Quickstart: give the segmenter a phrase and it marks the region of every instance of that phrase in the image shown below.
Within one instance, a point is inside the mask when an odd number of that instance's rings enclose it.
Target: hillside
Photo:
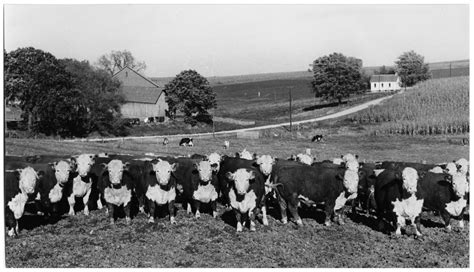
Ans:
[[[306,79],[310,81],[312,77],[312,73],[307,71],[297,71],[293,72],[266,73],[258,74],[237,75],[231,76],[207,77],[208,80],[212,86],[217,86],[231,84],[238,84],[272,80],[299,79]],[[460,76],[469,75],[469,60],[456,60],[452,61],[436,62],[428,63],[433,74],[433,78],[438,78],[449,77],[449,69],[451,63],[451,76]],[[150,79],[163,87],[168,82],[174,78],[172,77],[151,77]],[[380,68],[382,66],[368,66],[363,68],[364,72],[370,75],[374,73],[374,71]],[[394,67],[390,65],[386,65],[386,67]]]

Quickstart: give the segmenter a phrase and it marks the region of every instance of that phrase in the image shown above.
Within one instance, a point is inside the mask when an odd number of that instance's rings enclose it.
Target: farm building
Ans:
[[[124,118],[138,118],[142,121],[148,117],[157,117],[160,122],[165,121],[165,111],[169,110],[165,98],[166,95],[162,88],[134,70],[126,66],[112,77],[119,80],[122,84],[122,89],[125,99],[125,103],[122,105],[121,112]]]
[[[371,88],[371,92],[377,92],[390,91],[397,90],[401,89],[400,80],[399,76],[395,74],[384,74],[380,75],[372,75],[370,81]]]

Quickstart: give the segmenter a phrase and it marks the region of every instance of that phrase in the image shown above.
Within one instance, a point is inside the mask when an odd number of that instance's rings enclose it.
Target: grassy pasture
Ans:
[[[380,105],[376,105],[356,114],[352,120],[361,124],[373,124],[371,129],[374,133],[391,134],[425,135],[444,134],[457,134],[469,132],[469,77],[458,77],[456,78],[438,79],[426,81],[403,93],[396,96]]]
[[[130,226],[124,224],[124,218],[119,218],[115,226],[110,226],[103,210],[93,210],[88,218],[81,213],[74,217],[64,217],[55,224],[47,223],[33,216],[27,217],[20,224],[23,228],[18,238],[7,238],[5,245],[6,267],[13,267],[469,267],[469,222],[463,231],[447,233],[441,227],[439,218],[427,213],[422,218],[424,238],[418,240],[409,235],[397,239],[375,230],[376,221],[372,215],[348,215],[345,225],[324,226],[321,211],[301,209],[304,225],[298,228],[293,222],[286,225],[279,223],[279,213],[273,206],[269,206],[269,227],[257,223],[257,230],[254,234],[246,228],[243,233],[236,234],[234,214],[226,211],[218,204],[219,218],[213,219],[209,213],[203,213],[201,219],[197,220],[186,214],[184,209],[177,203],[177,225],[171,226],[164,214],[154,224],[149,224],[143,214],[136,214]],[[214,151],[224,154],[232,154],[245,148],[259,154],[270,154],[283,158],[310,148],[317,159],[332,158],[348,152],[359,154],[361,160],[373,161],[389,159],[393,160],[439,162],[470,156],[468,147],[451,143],[447,137],[369,136],[344,134],[329,124],[317,129],[325,129],[325,140],[320,143],[311,143],[308,139],[294,135],[288,138],[268,137],[257,139],[238,139],[234,136],[196,139],[194,148],[178,147],[178,139],[171,139],[169,146],[163,147],[160,141],[152,140],[99,143],[85,142],[60,142],[48,140],[6,139],[5,147],[8,154],[30,155],[39,154],[61,154],[66,155],[87,152],[102,152],[140,154],[151,152],[159,154],[184,155],[196,153],[207,154]],[[225,151],[221,145],[225,139],[230,141],[230,149]]]

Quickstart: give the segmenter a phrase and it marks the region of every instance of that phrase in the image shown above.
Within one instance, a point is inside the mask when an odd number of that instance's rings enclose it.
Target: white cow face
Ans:
[[[462,158],[457,161],[456,160],[456,165],[459,166],[459,171],[463,174],[467,174],[467,173],[469,170],[469,163],[466,159]]]
[[[253,160],[253,158],[252,154],[245,149],[240,153],[240,158],[249,160]]]
[[[211,166],[213,171],[218,172],[220,169],[221,156],[217,153],[213,152],[215,153],[211,153],[208,157],[208,160]]]
[[[210,181],[212,177],[212,174],[213,170],[210,162],[208,161],[200,161],[199,163],[195,165],[196,169],[198,170],[199,176],[201,180],[202,181],[206,183]]]
[[[417,189],[417,184],[419,177],[417,172],[414,168],[408,167],[407,167],[403,169],[402,174],[403,184],[403,188],[408,192],[412,194],[416,193]]]
[[[77,159],[76,161],[77,165],[77,171],[80,176],[83,177],[87,176],[90,171],[91,168],[95,161],[94,160],[94,156],[90,154],[81,154]]]
[[[448,174],[452,175],[458,171],[456,164],[454,162],[450,162],[446,165],[445,172]]]
[[[342,155],[342,160],[347,163],[349,161],[353,160],[357,161],[358,160],[358,156],[356,155],[354,155],[350,153],[347,154],[343,156]]]
[[[301,154],[301,153],[297,155],[297,161],[299,161],[307,165],[311,165],[313,162],[313,158],[310,156],[306,154]]]
[[[354,171],[358,171],[359,167],[359,164],[357,160],[349,160],[348,162],[347,160],[345,164],[346,168],[346,169]]]
[[[58,161],[60,162],[55,162],[52,166],[52,167],[55,171],[55,176],[58,183],[63,184],[67,183],[71,170],[72,172],[72,167],[70,163],[65,161]]]
[[[19,185],[21,192],[27,194],[33,194],[36,186],[36,183],[39,178],[38,174],[36,172],[33,168],[29,166],[25,168],[16,170],[20,173],[19,180]]]
[[[249,171],[246,169],[240,168],[242,169],[238,169],[235,173],[227,172],[227,176],[229,179],[234,181],[235,187],[236,190],[239,195],[243,195],[247,193],[248,189],[249,189],[251,180],[255,179],[255,175],[253,171]]]
[[[121,160],[116,159],[109,162],[106,167],[107,168],[110,182],[114,185],[120,184],[122,180],[123,174],[123,172],[126,168],[128,164],[124,164]]]
[[[272,171],[272,168],[275,162],[275,160],[272,156],[268,155],[263,155],[258,157],[256,162],[259,166],[260,171],[266,176],[270,175]]]
[[[346,170],[344,173],[343,182],[344,186],[347,190],[348,192],[352,194],[357,192],[359,179],[359,173],[356,171],[350,170]]]
[[[156,164],[152,164],[153,168],[154,173],[155,172],[157,180],[160,185],[166,186],[170,180],[171,174],[174,170],[175,171],[177,166],[176,163],[172,164],[171,164],[167,161],[162,160],[158,158],[158,162]]]
[[[452,184],[454,193],[459,197],[464,197],[464,196],[468,190],[468,183],[466,177],[467,176],[462,173],[458,172],[452,175]]]

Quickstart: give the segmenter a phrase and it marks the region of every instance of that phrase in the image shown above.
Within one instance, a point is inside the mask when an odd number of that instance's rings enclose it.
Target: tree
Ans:
[[[418,82],[426,80],[432,77],[430,72],[428,64],[424,64],[424,57],[418,54],[412,50],[413,51],[405,52],[397,58],[399,60],[395,61],[397,74],[401,77],[402,86],[412,86]]]
[[[116,134],[124,134],[125,129],[120,122],[121,117],[120,108],[124,101],[123,95],[120,91],[120,82],[115,79],[107,72],[101,69],[96,69],[90,65],[88,61],[80,61],[72,59],[62,59],[61,62],[65,67],[66,71],[70,73],[72,78],[72,84],[84,97],[83,103],[88,108],[86,113],[87,121],[86,131],[89,133],[95,131],[101,134],[107,133]]]
[[[216,107],[216,96],[207,79],[201,76],[200,74],[193,70],[185,70],[179,74],[170,82],[163,87],[166,94],[166,100],[169,108],[167,114],[171,119],[175,118],[177,112],[183,112],[185,116],[185,122],[194,125],[200,120],[205,120],[212,121],[207,110]]]
[[[146,69],[146,65],[145,62],[140,62],[135,59],[130,51],[124,50],[122,51],[112,51],[111,53],[102,55],[98,60],[97,65],[100,68],[105,70],[111,74],[109,75],[113,75],[122,69],[127,66],[137,71],[141,71]]]
[[[33,127],[33,122],[38,120],[37,114],[42,111],[39,106],[42,99],[47,95],[56,93],[70,88],[70,76],[56,58],[50,53],[31,47],[19,48],[9,53],[4,52],[5,58],[4,66],[5,96],[8,103],[16,100],[20,101],[20,107],[23,112],[23,120],[28,122],[28,130],[31,131]]]
[[[385,66],[380,67],[377,71],[376,69],[374,72],[375,75],[390,74],[394,74],[396,73],[394,68],[392,67],[388,67],[388,68]]]
[[[337,100],[340,104],[343,98],[349,97],[349,95],[360,91],[363,87],[363,81],[361,77],[362,60],[351,57],[347,57],[340,53],[333,53],[328,56],[324,56],[317,59],[313,62],[313,74],[312,89],[316,97],[321,97],[325,100]]]

